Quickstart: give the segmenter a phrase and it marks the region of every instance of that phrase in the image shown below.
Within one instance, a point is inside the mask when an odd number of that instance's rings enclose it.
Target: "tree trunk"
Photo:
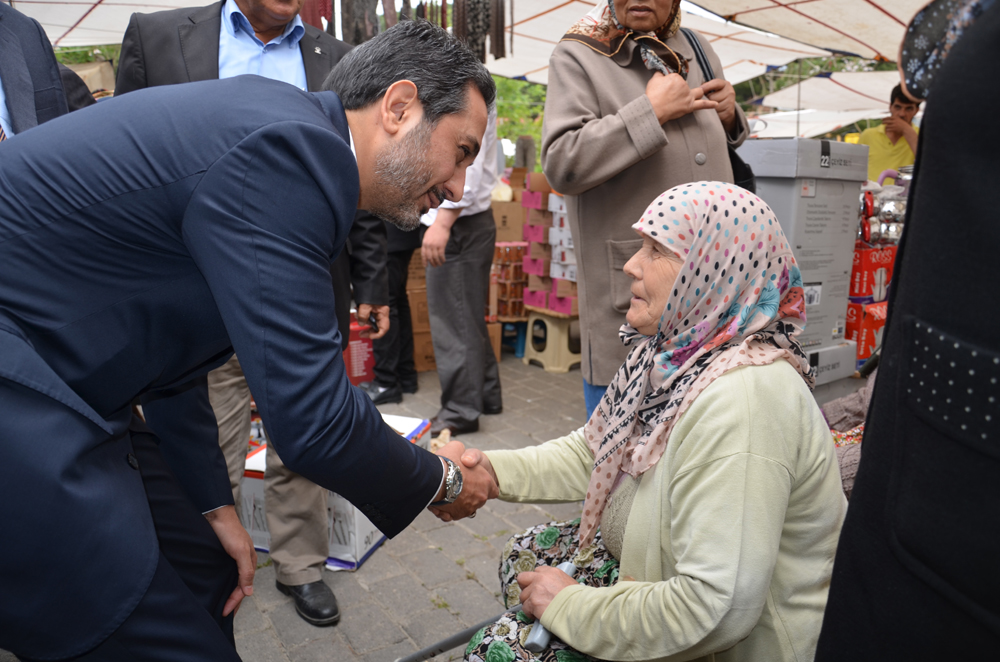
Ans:
[[[341,14],[343,39],[347,44],[358,45],[375,36],[378,32],[379,23],[376,11],[378,0],[342,0],[342,9]]]
[[[390,28],[397,23],[397,18],[394,0],[382,0],[383,14],[386,21],[386,27]]]

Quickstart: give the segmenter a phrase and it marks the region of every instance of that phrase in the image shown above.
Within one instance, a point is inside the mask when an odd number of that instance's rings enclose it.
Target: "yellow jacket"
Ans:
[[[695,660],[775,662],[786,660],[812,660],[822,621],[837,540],[847,506],[830,432],[806,385],[794,369],[783,360],[767,366],[748,366],[731,370],[707,387],[673,428],[663,457],[641,480],[628,519],[623,543],[619,584],[606,588],[571,586],[560,591],[544,613],[540,622],[575,649],[605,660]],[[487,452],[499,479],[502,500],[537,503],[583,500],[594,460],[581,430],[532,448]]]

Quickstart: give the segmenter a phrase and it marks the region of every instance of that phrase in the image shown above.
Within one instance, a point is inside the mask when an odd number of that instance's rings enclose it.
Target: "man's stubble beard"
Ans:
[[[437,187],[427,187],[433,173],[423,164],[429,152],[433,127],[429,122],[423,120],[399,141],[384,148],[377,155],[375,161],[372,203],[368,207],[369,212],[407,231],[419,228],[422,212],[416,200],[430,189],[441,201],[443,197]]]

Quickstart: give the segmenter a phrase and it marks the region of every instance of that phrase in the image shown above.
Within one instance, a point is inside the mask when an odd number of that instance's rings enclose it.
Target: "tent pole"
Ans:
[[[798,77],[799,81],[797,87],[796,129],[796,138],[800,137],[801,102],[802,69],[802,59],[799,59],[798,64]]]

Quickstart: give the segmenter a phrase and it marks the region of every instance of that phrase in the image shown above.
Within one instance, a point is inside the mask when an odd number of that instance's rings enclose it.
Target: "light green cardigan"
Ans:
[[[835,549],[846,508],[833,441],[817,405],[798,373],[782,359],[769,366],[745,366],[726,373],[706,388],[672,429],[665,453],[654,468],[642,476],[625,531],[618,584],[607,588],[572,586],[561,590],[545,611],[540,622],[573,648],[605,660],[694,660],[773,662],[813,659],[827,597]],[[564,437],[522,450],[487,452],[497,473],[502,500],[537,503],[580,501],[585,496],[594,458],[580,429]]]

